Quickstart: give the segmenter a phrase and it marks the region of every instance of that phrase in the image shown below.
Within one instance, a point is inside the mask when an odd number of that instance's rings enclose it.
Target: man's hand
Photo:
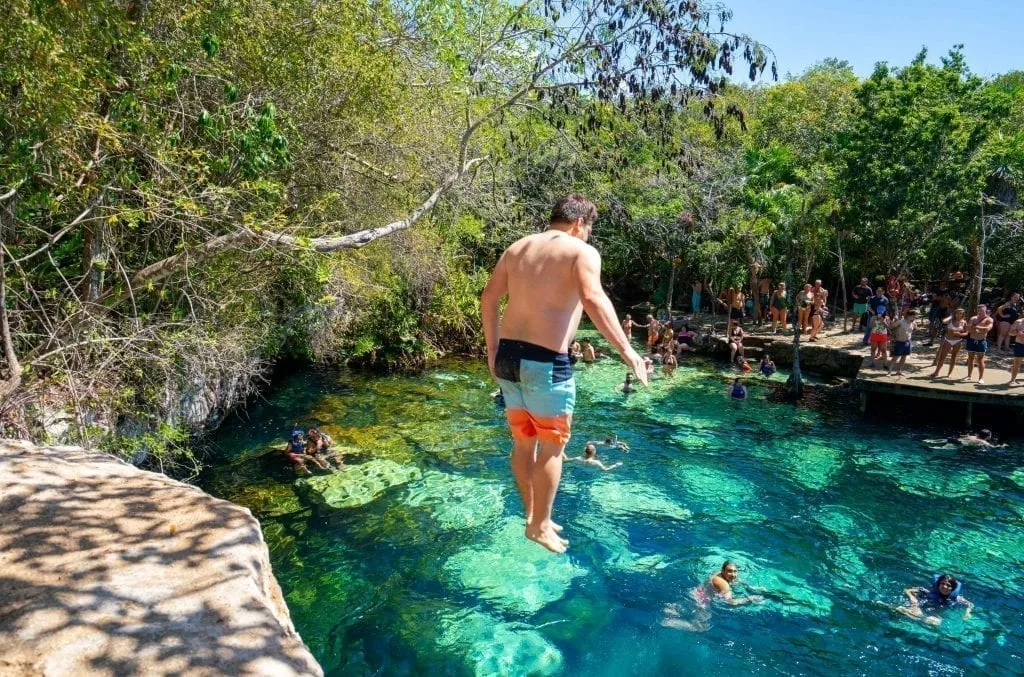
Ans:
[[[635,376],[644,386],[648,386],[648,378],[645,364],[642,358],[632,347],[628,347],[622,355],[622,359],[630,368]]]

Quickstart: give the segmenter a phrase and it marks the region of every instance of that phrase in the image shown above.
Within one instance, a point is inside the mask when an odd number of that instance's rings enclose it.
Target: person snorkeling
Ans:
[[[962,619],[966,621],[970,618],[974,604],[962,596],[962,583],[953,576],[946,574],[936,574],[933,578],[931,587],[914,587],[905,589],[904,593],[909,601],[907,605],[899,606],[889,606],[893,611],[934,626],[940,625],[942,620],[939,614],[944,611],[956,607],[964,608]]]

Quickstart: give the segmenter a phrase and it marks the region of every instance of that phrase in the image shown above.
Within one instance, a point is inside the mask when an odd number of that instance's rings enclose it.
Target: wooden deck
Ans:
[[[1004,407],[1014,409],[1017,416],[1024,416],[1024,386],[1010,386],[1008,382],[1012,357],[1005,353],[994,351],[991,346],[987,356],[984,383],[978,383],[978,371],[975,367],[972,380],[967,382],[966,352],[961,350],[951,376],[947,377],[948,357],[938,379],[931,379],[936,346],[925,345],[926,333],[921,331],[915,333],[913,353],[908,357],[900,379],[890,374],[879,364],[875,369],[870,366],[870,349],[862,344],[862,333],[845,333],[836,328],[831,328],[823,333],[815,345],[862,358],[863,363],[852,380],[852,385],[860,394],[861,410],[866,411],[872,394],[963,403],[964,421],[970,426],[976,407]],[[747,326],[750,337],[767,336],[766,332],[755,330]],[[775,341],[792,339],[774,336]],[[1020,378],[1024,381],[1024,366]]]

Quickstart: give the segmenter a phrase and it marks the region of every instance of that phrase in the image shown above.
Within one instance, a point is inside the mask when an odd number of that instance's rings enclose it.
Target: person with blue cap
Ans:
[[[307,463],[311,462],[320,469],[328,469],[328,466],[322,461],[305,453],[306,445],[302,430],[296,427],[292,431],[284,452],[286,459],[294,466],[297,474],[307,475],[311,473]]]

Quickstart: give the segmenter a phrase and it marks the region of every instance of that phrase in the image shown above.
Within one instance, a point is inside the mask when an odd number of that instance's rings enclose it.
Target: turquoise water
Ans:
[[[215,440],[214,466],[201,480],[207,491],[250,507],[260,519],[295,625],[328,674],[731,674],[1022,673],[1024,600],[1024,472],[1020,447],[990,453],[930,448],[925,439],[957,431],[865,423],[854,411],[797,407],[769,400],[770,387],[751,377],[751,401],[735,404],[725,397],[730,375],[707,362],[684,363],[672,380],[659,375],[650,388],[627,397],[613,391],[626,371],[611,360],[577,368],[579,399],[570,456],[580,454],[583,442],[616,432],[633,447],[630,453],[600,451],[602,459],[625,464],[608,473],[568,463],[554,512],[571,543],[568,555],[554,556],[522,538],[521,506],[508,467],[509,442],[502,414],[488,397],[494,386],[479,362],[451,361],[415,377],[303,372],[285,380],[267,400],[225,426]],[[292,423],[323,426],[340,444],[351,446],[350,465],[381,457],[415,470],[413,480],[387,489],[365,506],[335,510],[315,507],[268,449],[281,446]],[[713,607],[706,632],[688,632],[661,626],[666,604],[677,603],[684,616],[693,612],[687,592],[720,567],[724,557],[737,561],[747,582],[768,589],[763,606]],[[876,602],[899,602],[903,587],[928,584],[932,573],[947,570],[965,579],[963,594],[977,605],[971,621],[951,612],[937,629],[897,616]]]

